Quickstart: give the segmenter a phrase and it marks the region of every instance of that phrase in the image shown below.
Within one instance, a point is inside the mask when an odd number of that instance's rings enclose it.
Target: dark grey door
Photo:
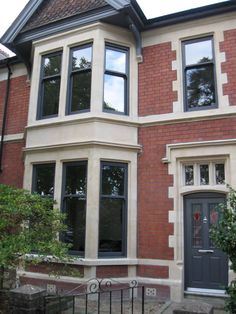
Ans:
[[[212,224],[216,224],[219,218],[219,213],[217,205],[225,201],[225,198],[223,194],[209,193],[201,193],[196,194],[192,194],[185,197],[185,288],[223,289],[228,283],[228,262],[227,258],[223,252],[215,247],[214,246],[209,236],[209,230]]]

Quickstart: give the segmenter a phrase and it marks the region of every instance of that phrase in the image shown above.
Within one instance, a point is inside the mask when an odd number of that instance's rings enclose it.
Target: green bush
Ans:
[[[215,245],[223,251],[228,257],[231,263],[231,268],[236,274],[236,191],[229,187],[230,190],[228,194],[227,201],[223,204],[219,205],[220,212],[220,216],[219,223],[211,228],[211,237]],[[232,281],[228,288],[227,286],[226,291],[229,297],[226,303],[226,309],[231,313],[236,313],[236,281]]]
[[[65,217],[59,210],[53,209],[53,200],[49,198],[44,198],[36,194],[32,194],[26,190],[18,189],[8,186],[0,184],[0,267],[2,271],[6,268],[15,268],[26,259],[28,262],[37,263],[44,261],[62,261],[68,258],[68,245],[57,240],[59,233],[65,231],[66,227],[63,222]],[[32,255],[31,252],[37,252],[37,255]]]

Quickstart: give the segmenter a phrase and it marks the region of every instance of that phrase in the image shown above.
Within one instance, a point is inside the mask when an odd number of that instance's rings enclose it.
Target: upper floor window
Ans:
[[[60,88],[61,78],[61,66],[62,52],[57,52],[52,54],[43,56],[42,58],[41,75],[40,85],[39,92],[39,101],[37,117],[40,119],[56,116],[58,115],[59,101]]]
[[[128,57],[129,53],[127,48],[123,48],[110,45],[107,44],[105,48],[105,64],[104,87],[104,110],[113,113],[128,114]]]
[[[90,110],[91,89],[92,57],[92,45],[87,45],[71,49],[70,60],[70,70],[69,68],[70,73],[68,93],[69,102],[69,106],[67,110],[68,114],[81,112]]]
[[[190,40],[183,42],[183,54],[184,76],[185,109],[187,111],[215,108],[217,106],[216,99],[216,90],[215,69],[214,62],[213,37],[206,37],[200,39]]]
[[[54,162],[49,164],[38,164],[33,166],[33,177],[32,192],[38,193],[42,196],[53,197],[54,193],[54,184],[55,170],[55,166]]]

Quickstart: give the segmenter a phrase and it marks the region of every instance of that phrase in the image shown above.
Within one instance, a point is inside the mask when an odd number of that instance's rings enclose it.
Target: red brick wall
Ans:
[[[173,185],[173,177],[168,175],[168,165],[162,163],[162,159],[166,154],[166,144],[185,142],[214,140],[236,138],[236,118],[228,118],[209,121],[192,122],[188,122],[169,125],[164,125],[142,128],[139,131],[139,143],[143,145],[143,152],[139,155],[138,164],[138,257],[142,258],[165,259],[169,260],[173,259],[173,249],[168,247],[168,236],[173,234],[173,225],[168,223],[168,211],[173,209],[173,200],[168,198],[168,187]]]
[[[29,99],[29,86],[27,83],[27,76],[23,75],[15,78],[11,78],[10,85],[10,90],[7,111],[7,117],[6,124],[5,135],[15,134],[24,132],[27,122]],[[23,185],[23,175],[24,171],[23,156],[22,150],[24,146],[24,142],[23,140],[19,142],[10,143],[4,142],[3,149],[2,169],[2,173],[0,173],[0,183],[11,185],[21,188]],[[4,106],[5,102],[6,88],[6,81],[0,81],[0,131],[2,130],[3,114]]]
[[[6,129],[5,134],[10,134],[23,133],[27,122],[28,111],[29,101],[29,94],[30,90],[29,86],[26,81],[27,81],[27,76],[19,76],[11,79],[10,84],[10,90],[8,106],[7,110],[7,114]],[[2,127],[2,121],[3,109],[5,98],[5,94],[6,82],[2,81],[0,84],[0,130]]]
[[[4,143],[3,148],[2,170],[2,173],[0,173],[0,183],[14,186],[20,188],[24,187],[23,186],[23,177],[24,169],[23,158],[23,154],[22,150],[24,146],[24,141],[20,141],[22,142],[10,143]]]
[[[157,114],[169,113],[173,112],[173,102],[177,100],[177,93],[172,91],[172,83],[176,78],[177,72],[172,70],[172,61],[176,59],[176,52],[171,50],[171,42],[166,42],[168,43],[164,43],[152,46],[146,47],[143,50],[143,62],[139,66],[139,115],[142,116]]]
[[[168,278],[169,276],[169,268],[166,266],[153,266],[147,265],[149,266],[143,265],[139,265],[137,271],[138,276],[142,277],[157,278]]]
[[[236,83],[236,57],[235,59],[236,51],[236,29],[232,29],[234,30],[229,30],[224,32],[224,42],[220,42],[220,50],[221,52],[225,52],[226,57],[226,61],[222,65],[222,73],[227,73],[228,83],[224,84],[223,89],[224,96],[225,95],[229,95],[229,101],[230,105],[236,105],[236,87],[235,89]]]
[[[96,277],[101,278],[119,277],[127,277],[128,275],[128,266],[98,266],[96,269]]]

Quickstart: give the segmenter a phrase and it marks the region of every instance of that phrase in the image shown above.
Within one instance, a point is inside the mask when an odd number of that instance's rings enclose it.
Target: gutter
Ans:
[[[2,128],[1,133],[0,150],[0,173],[4,172],[3,171],[2,167],[3,151],[4,139],[6,126],[7,112],[8,103],[9,99],[10,89],[10,82],[12,73],[11,69],[9,65],[9,60],[8,60],[6,65],[8,70],[8,76],[7,81],[5,98],[3,112]]]

